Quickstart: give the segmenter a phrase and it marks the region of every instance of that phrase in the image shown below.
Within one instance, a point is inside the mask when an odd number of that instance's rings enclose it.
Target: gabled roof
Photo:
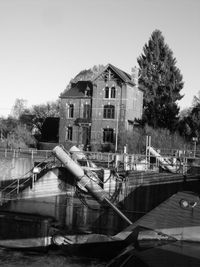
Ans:
[[[91,81],[79,81],[76,83],[72,84],[71,88],[63,93],[61,96],[61,98],[82,98],[87,97],[85,98],[89,97],[85,95],[85,92],[87,89],[92,90],[92,88],[93,86]]]
[[[101,76],[106,70],[111,69],[124,83],[128,83],[134,86],[135,84],[131,78],[131,75],[120,69],[111,64],[107,64],[104,69],[97,74],[93,79],[89,80],[79,80],[78,82],[72,83],[71,87],[69,90],[65,90],[61,95],[60,97],[63,98],[83,98],[88,97],[84,94],[87,88],[88,87],[91,91],[93,87],[93,82]]]
[[[108,69],[110,68],[112,71],[116,73],[123,82],[128,83],[132,85],[135,85],[131,78],[131,75],[120,69],[111,64],[107,64],[105,68],[99,73],[98,73],[96,77],[94,77],[93,81],[94,81],[100,76]]]

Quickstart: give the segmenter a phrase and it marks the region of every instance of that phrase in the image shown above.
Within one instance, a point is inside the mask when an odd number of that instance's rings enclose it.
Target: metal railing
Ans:
[[[126,170],[150,170],[161,167],[161,165],[158,157],[146,154],[128,154],[108,153],[88,151],[82,151],[78,152],[72,152],[75,154],[84,154],[86,156],[87,160],[91,161],[100,167],[111,168],[116,167],[120,167]],[[194,158],[194,152],[190,150],[181,151],[183,150],[175,150],[159,149],[160,157],[164,157],[168,163],[162,164],[162,168],[166,164],[172,165],[175,169],[180,170],[181,167],[183,173],[188,170],[191,166],[200,167],[200,154],[197,150]],[[30,158],[34,161],[40,161],[47,159],[52,156],[52,150],[21,149],[0,149],[0,158],[22,158],[26,157]]]
[[[46,159],[38,164],[32,168],[22,176],[21,177],[16,179],[6,186],[1,190],[0,191],[0,203],[1,205],[6,202],[13,199],[18,199],[22,191],[29,186],[35,187],[34,186],[35,183],[38,179],[38,175],[36,178],[36,175],[34,173],[34,169],[36,168],[40,168],[40,173],[46,169],[51,162],[54,162],[54,159],[52,155],[52,161],[47,163],[43,168],[39,167],[43,165]],[[28,177],[26,176],[29,175]]]
[[[150,171],[159,171],[159,168],[165,169],[166,171],[170,171],[174,173],[181,173],[185,174],[187,171],[193,167],[200,167],[200,158],[196,157],[186,156],[186,154],[179,154],[171,156],[167,155],[158,155],[156,156],[148,154],[144,155],[145,154],[122,154],[112,153],[90,152],[85,152],[84,150],[85,159],[87,159],[85,165],[86,167],[87,163],[89,168],[88,160],[94,163],[99,167],[112,168],[127,170]],[[76,155],[79,159],[78,154],[83,155],[82,151],[79,152],[77,151],[72,153]]]
[[[111,168],[115,168],[116,170],[135,171],[159,171],[160,167],[169,171],[170,169],[173,170],[173,173],[186,174],[192,168],[196,168],[200,171],[200,158],[196,157],[186,156],[186,154],[177,155],[173,156],[155,156],[148,154],[144,155],[138,154],[122,154],[112,153],[92,152],[78,151],[71,154],[80,154],[85,156],[85,161],[88,167],[92,167],[92,163],[95,163],[97,167]],[[40,169],[40,172],[46,168],[47,168],[48,164],[55,163],[55,159],[52,155],[51,150],[25,150],[19,151],[17,155],[16,150],[4,151],[1,150],[2,156],[5,153],[12,153],[12,156],[22,157],[26,154],[32,157],[37,155],[37,160],[40,159],[38,164],[27,172],[21,177],[16,179],[9,184],[4,187],[0,192],[0,200],[1,204],[6,202],[12,199],[18,199],[22,191],[29,186],[33,186],[37,180],[35,177],[33,170],[35,167]],[[40,168],[44,162],[47,161],[47,166]],[[164,161],[159,160],[163,157]],[[52,157],[51,162],[49,159]]]
[[[32,159],[37,158],[48,158],[52,153],[52,151],[50,150],[46,150],[28,149],[0,149],[0,157],[3,158],[3,157],[8,158],[15,158],[19,157],[23,158],[27,158],[27,157]]]

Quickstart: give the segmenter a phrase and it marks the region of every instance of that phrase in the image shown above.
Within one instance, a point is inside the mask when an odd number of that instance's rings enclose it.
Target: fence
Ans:
[[[39,159],[37,158],[42,158],[44,159],[49,157],[50,155],[51,157],[52,151],[50,150],[46,150],[28,149],[0,149],[0,157],[3,158],[3,157],[8,158],[17,158],[15,157],[28,158],[26,157],[30,158],[35,159],[33,158]]]
[[[158,170],[160,167],[164,169],[169,170],[168,166],[170,166],[170,171],[174,172],[185,173],[192,167],[200,167],[200,158],[197,150],[194,156],[194,151],[169,150],[165,149],[160,149],[159,156],[155,156],[148,154],[128,154],[108,153],[96,152],[84,151],[85,158],[88,160],[84,162],[88,167],[92,167],[91,163],[93,163],[100,167],[109,168],[114,168],[126,170],[126,171],[131,170],[143,171],[146,170]],[[10,159],[15,158],[29,158],[35,162],[39,162],[43,160],[48,159],[52,154],[51,150],[22,149],[21,149],[0,149],[0,158],[6,158]],[[81,153],[83,156],[83,151],[78,152],[72,152],[75,154]]]

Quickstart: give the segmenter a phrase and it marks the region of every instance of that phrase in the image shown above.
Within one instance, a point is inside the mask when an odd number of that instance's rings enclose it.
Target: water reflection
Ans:
[[[68,257],[65,255],[59,253],[61,252],[54,251],[50,251],[46,253],[30,252],[26,251],[26,252],[22,251],[10,250],[0,248],[0,266],[5,267],[28,267],[26,266],[33,267],[77,267],[81,266],[86,267],[86,266],[93,267],[105,267],[107,263],[94,260],[86,259],[75,257]]]

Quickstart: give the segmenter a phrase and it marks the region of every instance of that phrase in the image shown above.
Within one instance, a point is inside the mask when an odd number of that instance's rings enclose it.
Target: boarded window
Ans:
[[[105,105],[104,108],[104,116],[102,116],[106,119],[114,119],[115,115],[115,107],[112,105]]]
[[[114,142],[114,133],[113,129],[109,128],[105,128],[104,130],[103,128],[103,142],[107,142],[112,143]]]

